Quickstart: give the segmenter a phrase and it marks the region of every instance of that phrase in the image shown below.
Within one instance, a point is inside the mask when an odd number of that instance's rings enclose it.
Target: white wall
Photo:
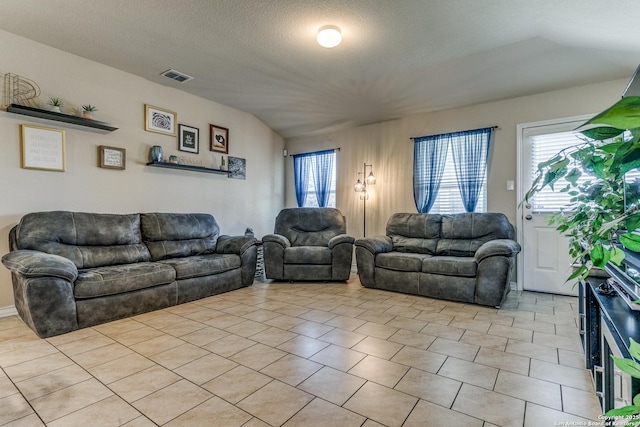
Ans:
[[[363,203],[353,189],[359,170],[363,171],[363,163],[372,164],[377,180],[375,186],[369,187],[371,196],[367,204],[367,236],[384,234],[386,223],[390,215],[396,212],[416,212],[413,196],[413,142],[409,138],[493,126],[498,126],[490,155],[488,175],[488,210],[505,213],[515,226],[518,200],[515,191],[506,191],[507,179],[516,181],[516,124],[596,113],[618,101],[628,80],[619,80],[467,107],[417,115],[395,120],[327,134],[286,140],[286,147],[291,154],[340,147],[337,157],[337,206],[347,218],[347,232],[356,237],[363,236]],[[286,161],[286,206],[296,206],[292,159]]]
[[[34,80],[42,90],[40,101],[45,104],[50,96],[62,97],[68,106],[91,103],[99,108],[95,118],[120,128],[108,134],[66,128],[61,124],[43,124],[66,131],[66,172],[60,172],[20,169],[20,124],[42,124],[22,116],[0,111],[0,255],[8,252],[7,234],[24,214],[35,211],[58,210],[116,213],[160,211],[165,212],[205,212],[213,214],[219,223],[223,234],[243,234],[246,227],[252,226],[258,237],[273,231],[273,220],[284,204],[283,139],[252,115],[182,92],[5,32],[0,31],[1,74],[12,73]],[[177,138],[144,131],[144,103],[178,112],[178,122],[200,128],[200,153],[196,156],[207,166],[218,165],[220,155],[208,151],[209,123],[230,128],[230,155],[247,159],[247,180],[229,179],[223,175],[145,167],[151,145],[162,145],[166,157],[171,154],[193,156],[197,155],[177,151]],[[102,169],[98,165],[98,145],[126,148],[126,171]],[[0,309],[14,305],[9,271],[0,266]]]

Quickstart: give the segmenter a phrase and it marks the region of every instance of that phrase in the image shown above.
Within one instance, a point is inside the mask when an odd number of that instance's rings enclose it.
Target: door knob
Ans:
[[[531,205],[530,203],[526,203],[525,206],[526,209],[531,209]]]
[[[532,218],[532,215],[529,214],[525,216],[525,219],[528,220],[532,220],[533,216]]]

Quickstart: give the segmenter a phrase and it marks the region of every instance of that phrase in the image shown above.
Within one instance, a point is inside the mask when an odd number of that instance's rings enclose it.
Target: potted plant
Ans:
[[[609,261],[620,264],[625,254],[613,242],[619,242],[627,249],[640,252],[640,234],[633,232],[640,228],[640,214],[639,193],[637,187],[632,188],[623,180],[626,173],[640,167],[640,97],[629,96],[622,99],[578,128],[584,137],[584,142],[563,150],[547,161],[539,164],[532,186],[525,196],[525,202],[543,188],[549,186],[555,191],[567,192],[572,196],[570,205],[563,211],[550,217],[549,222],[557,225],[557,230],[570,237],[570,252],[577,267],[567,281],[585,279],[593,267],[604,267]],[[562,188],[553,188],[560,178],[565,178],[569,183]],[[585,182],[579,184],[578,179],[585,171],[591,175]]]
[[[54,112],[61,112],[60,107],[64,106],[63,105],[63,102],[61,98],[54,97],[50,97],[52,98],[49,98],[48,105],[50,106],[50,110]]]
[[[95,106],[88,104],[80,106],[82,107],[82,117],[89,119],[93,119],[93,112],[97,111],[97,109]]]

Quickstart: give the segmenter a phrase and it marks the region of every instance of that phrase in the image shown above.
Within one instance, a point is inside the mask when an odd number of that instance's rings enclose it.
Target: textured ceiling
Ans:
[[[412,114],[479,103],[631,76],[640,61],[640,0],[199,0],[0,0],[0,28],[36,41],[253,114],[285,138],[319,133],[389,120]],[[330,23],[343,29],[343,43],[335,49],[324,49],[315,43],[315,30]],[[181,85],[159,75],[171,67],[196,78]]]

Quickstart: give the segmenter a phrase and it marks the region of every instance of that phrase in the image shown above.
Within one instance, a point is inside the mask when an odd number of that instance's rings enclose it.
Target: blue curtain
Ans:
[[[449,142],[447,135],[436,135],[418,138],[414,139],[414,172],[413,176],[414,192],[414,199],[416,207],[419,213],[428,213],[435,202],[442,179]]]
[[[474,212],[477,205],[478,200],[485,178],[491,133],[493,128],[480,129],[453,133],[451,134],[451,145],[458,186],[462,199],[466,212]]]
[[[335,149],[294,155],[294,174],[296,198],[299,207],[305,207],[307,192],[310,177],[313,177],[315,194],[320,207],[326,207],[328,203],[331,189],[333,166],[335,155]]]
[[[295,190],[298,207],[304,207],[306,200],[307,191],[309,180],[312,158],[306,155],[294,155],[294,174]]]
[[[312,171],[315,187],[315,192],[319,207],[327,207],[331,188],[334,158],[335,158],[334,150],[328,150],[326,151],[318,152],[314,153],[314,163]]]

